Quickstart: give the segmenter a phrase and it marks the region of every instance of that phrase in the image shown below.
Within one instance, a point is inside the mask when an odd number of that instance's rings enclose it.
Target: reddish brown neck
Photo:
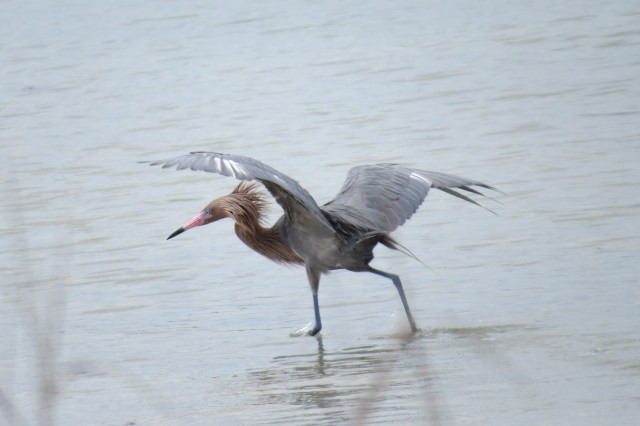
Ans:
[[[244,242],[249,247],[271,260],[280,263],[303,264],[303,260],[290,250],[284,241],[279,231],[272,228],[263,228],[257,223],[249,225],[236,222],[235,227],[235,231],[240,240]]]
[[[235,231],[238,237],[248,246],[257,252],[276,262],[282,263],[303,264],[303,260],[290,250],[277,227],[267,228],[262,227],[260,223],[267,205],[265,195],[257,190],[255,184],[240,183],[232,193],[218,200],[226,215],[235,220]]]

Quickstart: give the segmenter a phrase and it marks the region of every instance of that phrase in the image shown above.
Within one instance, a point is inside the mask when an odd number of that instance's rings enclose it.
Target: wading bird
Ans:
[[[413,215],[424,200],[431,188],[435,188],[477,205],[475,201],[451,188],[458,188],[474,194],[484,195],[470,186],[497,189],[480,182],[442,173],[400,167],[394,164],[383,164],[359,166],[351,169],[341,190],[335,198],[322,206],[318,205],[308,192],[294,179],[261,162],[248,157],[210,152],[194,152],[171,159],[153,162],[149,165],[216,173],[245,181],[258,181],[265,187],[285,212],[271,228],[264,228],[262,220],[267,201],[265,194],[258,191],[257,184],[241,182],[230,194],[213,200],[193,218],[170,235],[170,239],[190,229],[229,217],[235,221],[235,233],[246,245],[275,262],[305,266],[313,297],[315,324],[309,335],[316,335],[322,328],[318,298],[320,276],[332,270],[343,269],[356,272],[369,272],[390,279],[397,289],[412,331],[416,332],[418,328],[410,310],[399,275],[372,268],[370,264],[373,258],[373,249],[379,243],[391,249],[407,252],[389,234]]]

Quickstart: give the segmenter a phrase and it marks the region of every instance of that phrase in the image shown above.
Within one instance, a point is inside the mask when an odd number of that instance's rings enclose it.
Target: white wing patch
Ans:
[[[240,166],[236,163],[232,161],[228,160],[227,161],[229,165],[232,170],[232,172],[234,175],[234,177],[238,179],[239,177],[243,172]]]
[[[223,163],[231,173],[231,176],[235,178],[236,178],[235,170],[233,168],[233,164],[231,161],[224,159],[222,161]]]
[[[410,176],[412,179],[420,181],[426,183],[430,188],[432,185],[434,183],[425,177],[420,175],[415,172],[412,172]]]

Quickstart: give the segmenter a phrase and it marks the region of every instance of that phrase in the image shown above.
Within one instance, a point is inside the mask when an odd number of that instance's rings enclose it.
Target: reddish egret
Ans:
[[[285,212],[271,228],[264,228],[262,222],[267,197],[257,190],[256,184],[240,183],[230,194],[213,200],[202,211],[166,239],[170,239],[189,229],[229,217],[235,221],[235,233],[246,245],[269,259],[279,263],[304,265],[313,297],[315,324],[309,335],[316,335],[322,328],[318,299],[320,276],[332,270],[341,269],[357,272],[368,272],[390,279],[397,289],[412,331],[419,330],[411,313],[399,275],[372,268],[370,264],[373,258],[373,249],[379,243],[391,249],[403,251],[403,247],[388,234],[409,219],[422,203],[431,188],[435,188],[477,205],[479,204],[453,188],[481,195],[473,186],[497,190],[483,183],[447,174],[400,167],[394,164],[383,164],[359,166],[351,169],[341,190],[333,200],[321,207],[297,181],[265,164],[248,157],[210,152],[194,152],[173,159],[154,162],[150,165],[216,173],[245,181],[258,181],[265,187]]]

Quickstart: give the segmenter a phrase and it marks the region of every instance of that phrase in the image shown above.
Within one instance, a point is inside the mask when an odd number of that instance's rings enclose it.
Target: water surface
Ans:
[[[640,413],[640,292],[638,284],[639,215],[640,9],[634,2],[447,2],[162,2],[27,2],[9,1],[1,18],[0,180],[4,202],[0,205],[0,335],[0,420],[7,425],[52,420],[61,425],[306,424],[521,424],[536,425],[635,424]],[[495,185],[509,195],[483,201],[497,216],[442,193],[431,193],[420,211],[394,235],[433,270],[398,253],[377,249],[375,266],[401,275],[421,333],[411,337],[392,283],[373,275],[336,272],[322,279],[320,295],[324,327],[320,339],[290,335],[313,319],[312,301],[303,269],[278,266],[253,253],[235,238],[230,220],[191,231],[167,242],[164,238],[215,197],[228,193],[237,182],[218,176],[153,169],[138,163],[182,154],[192,150],[212,150],[252,156],[296,178],[322,204],[336,194],[350,166],[387,161],[462,175]],[[272,221],[281,213],[274,203]]]

